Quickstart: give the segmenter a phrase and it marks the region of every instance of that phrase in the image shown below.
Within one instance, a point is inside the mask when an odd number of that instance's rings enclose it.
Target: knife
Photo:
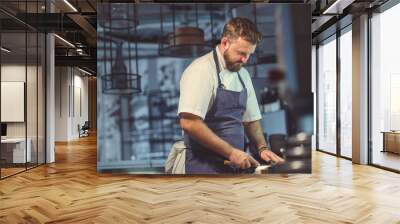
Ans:
[[[267,173],[268,169],[269,168],[273,165],[257,165],[255,170],[254,174],[263,174]],[[228,160],[224,160],[224,165],[232,166],[231,165],[233,164]]]

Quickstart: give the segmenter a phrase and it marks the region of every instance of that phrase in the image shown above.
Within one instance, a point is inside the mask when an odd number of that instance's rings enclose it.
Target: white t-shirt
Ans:
[[[212,106],[215,98],[218,85],[218,78],[216,72],[216,66],[213,57],[213,51],[193,61],[185,70],[182,75],[180,82],[180,94],[178,110],[178,115],[182,112],[190,113],[199,116],[204,120],[205,116]],[[251,78],[247,70],[243,67],[238,71],[247,89],[247,103],[246,110],[243,116],[243,121],[248,122],[262,119]],[[217,47],[216,49],[220,65],[221,73],[220,72],[221,81],[228,90],[239,91],[243,89],[242,85],[236,72],[232,72],[226,69],[225,68],[225,62]]]

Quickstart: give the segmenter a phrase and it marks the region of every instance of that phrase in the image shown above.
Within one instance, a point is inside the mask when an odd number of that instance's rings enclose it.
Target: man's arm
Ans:
[[[270,161],[271,160],[276,163],[282,163],[285,161],[280,157],[278,156],[269,149],[266,142],[260,120],[255,120],[257,121],[245,122],[244,121],[245,132],[251,143],[255,145],[261,158],[266,161]]]
[[[254,144],[257,149],[259,149],[264,146],[267,147],[267,145],[266,141],[264,137],[263,131],[260,120],[255,120],[257,121],[246,122],[242,123],[244,124],[246,134],[250,141],[250,142]]]
[[[180,124],[183,130],[191,137],[204,146],[208,149],[213,151],[217,153],[230,160],[231,164],[237,167],[243,168],[247,168],[259,165],[252,157],[241,150],[235,148],[225,141],[219,137],[210,129],[208,127],[201,118],[195,115],[188,113],[180,113]]]
[[[188,135],[207,148],[221,155],[226,158],[230,158],[229,157],[233,150],[233,147],[228,143],[219,137],[210,129],[208,127],[201,118],[195,115],[188,113],[180,113],[180,124],[182,128]]]

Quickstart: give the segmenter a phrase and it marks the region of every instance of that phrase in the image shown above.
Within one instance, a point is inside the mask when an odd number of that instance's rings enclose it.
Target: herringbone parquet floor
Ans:
[[[96,173],[96,144],[94,136],[77,141],[66,144],[58,144],[56,148],[56,163],[40,167],[0,181],[0,223],[153,223],[308,223],[366,223],[377,224],[400,223],[400,175],[368,166],[351,165],[351,162],[318,152],[313,152],[313,175],[291,175],[287,177],[276,175],[250,177],[246,176],[232,177],[155,177],[102,174]]]

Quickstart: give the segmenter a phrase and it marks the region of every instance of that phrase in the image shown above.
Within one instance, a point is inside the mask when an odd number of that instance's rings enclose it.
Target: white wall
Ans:
[[[36,163],[36,158],[39,158],[39,163],[44,163],[44,159],[45,141],[44,136],[45,132],[44,127],[45,123],[44,112],[44,94],[45,90],[43,89],[44,85],[44,76],[41,66],[36,67],[31,65],[25,66],[25,64],[3,64],[1,67],[1,82],[22,82],[26,83],[26,104],[22,108],[22,113],[26,113],[26,121],[20,122],[7,122],[7,137],[12,138],[23,138],[27,136],[31,143],[30,147],[32,152],[32,161]],[[12,110],[8,107],[2,107],[1,110]],[[3,94],[2,98],[8,96]],[[40,156],[36,157],[38,152]]]
[[[78,71],[80,75],[76,75],[77,70],[75,70],[74,81],[75,90],[74,94],[75,94],[74,98],[75,100],[74,105],[75,103],[74,112],[75,110],[74,116],[72,122],[72,135],[77,137],[79,133],[77,128],[78,124],[83,125],[85,121],[88,121],[88,77],[86,76],[80,76],[83,74]]]
[[[25,82],[7,82],[1,81],[1,108],[5,108],[1,110],[1,122],[24,122],[25,120],[24,116],[25,88]]]
[[[14,65],[11,64],[7,65],[2,65],[1,68],[1,81],[20,81],[25,82],[25,74],[26,74],[25,70],[26,68],[24,63],[24,65],[12,64]],[[28,71],[33,68],[29,66],[28,67]]]
[[[7,65],[2,65],[1,68],[1,81],[12,81],[25,82],[26,69],[25,65],[11,64]],[[7,136],[10,137],[25,137],[25,123],[23,122],[10,122],[12,123],[7,123]],[[1,110],[7,110],[7,108],[1,108]],[[30,66],[27,71],[31,70]]]
[[[68,92],[69,84],[68,67],[56,67],[55,70],[55,141],[64,141],[68,140],[68,116],[69,118],[68,109],[69,105],[68,101],[69,99]]]
[[[78,128],[78,124],[83,125],[88,119],[88,78],[81,72],[75,68],[69,67],[56,67],[56,78],[55,109],[56,128],[55,139],[57,141],[67,141],[79,138]]]
[[[18,81],[25,82],[25,77],[26,73],[25,68],[26,70],[25,65],[20,65],[16,64],[12,65],[8,65],[2,65],[1,68],[1,81]],[[7,137],[25,137],[25,123],[23,122],[9,122],[11,123],[7,123]],[[1,110],[5,110],[8,108],[1,108]],[[28,70],[30,70],[29,68],[28,66]]]

